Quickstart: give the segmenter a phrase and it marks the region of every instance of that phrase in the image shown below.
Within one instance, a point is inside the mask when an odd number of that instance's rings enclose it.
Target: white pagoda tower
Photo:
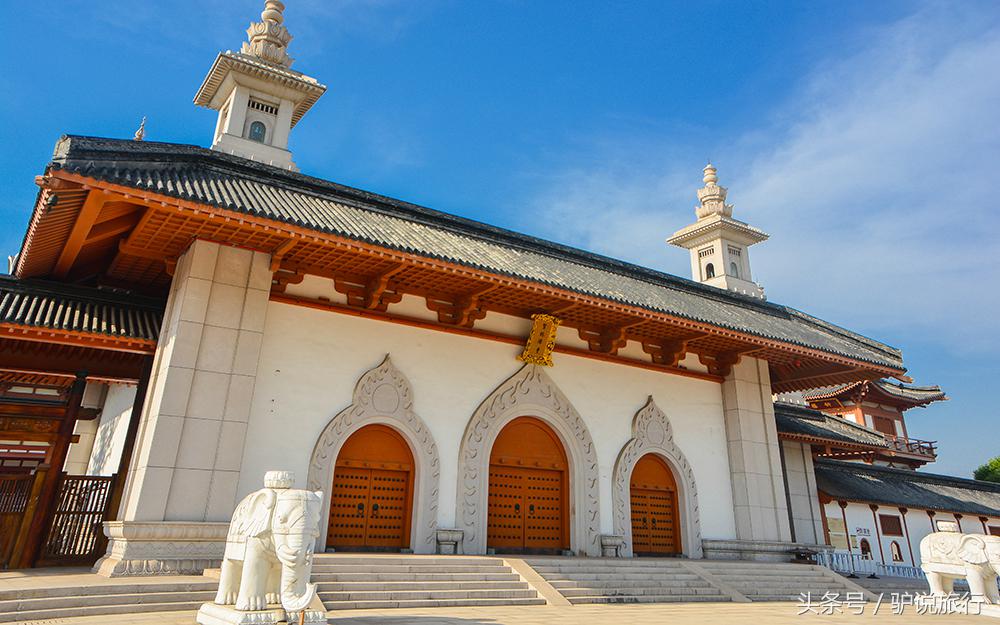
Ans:
[[[288,147],[289,132],[325,91],[326,87],[313,78],[291,69],[293,59],[287,54],[287,46],[292,37],[283,23],[284,4],[277,0],[267,0],[259,22],[251,23],[247,30],[248,40],[239,52],[226,51],[219,54],[194,99],[195,104],[220,111],[211,148],[285,169],[297,170]]]
[[[748,251],[749,246],[767,240],[769,235],[754,227],[732,218],[733,206],[726,203],[728,189],[718,185],[717,169],[710,162],[704,169],[704,186],[696,192],[701,203],[695,210],[697,218],[696,222],[676,232],[667,240],[669,244],[688,249],[690,253],[693,280],[698,282],[761,299],[765,298],[763,288],[753,281]]]

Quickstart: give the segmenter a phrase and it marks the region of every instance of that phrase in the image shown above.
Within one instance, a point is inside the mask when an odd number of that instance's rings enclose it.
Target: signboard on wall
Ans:
[[[871,536],[871,529],[869,528],[859,526],[855,528],[854,534],[858,536],[863,536],[867,537]]]
[[[837,549],[847,549],[848,547],[846,527],[842,519],[828,517],[827,522],[829,537],[831,545]]]

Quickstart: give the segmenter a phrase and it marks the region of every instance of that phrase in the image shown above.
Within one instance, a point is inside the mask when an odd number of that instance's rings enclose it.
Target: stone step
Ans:
[[[492,599],[521,598],[533,598],[537,596],[535,591],[530,588],[518,589],[497,590],[489,589],[441,590],[380,591],[356,592],[321,592],[319,595],[324,604],[331,605],[335,603],[383,600],[388,601],[431,600],[449,600],[487,598]]]
[[[569,569],[604,568],[613,569],[646,570],[687,570],[679,561],[652,561],[630,560],[600,560],[579,558],[577,559],[567,559],[562,561],[542,560],[525,560],[528,564],[537,569],[546,569],[550,568]]]
[[[604,588],[590,588],[560,589],[560,593],[568,599],[575,597],[600,596],[645,596],[650,595],[654,596],[695,595],[721,595],[719,590],[710,586],[700,587],[654,587],[640,588],[629,586],[625,588],[612,589]]]
[[[427,582],[452,581],[456,582],[471,581],[493,582],[514,581],[521,579],[518,575],[510,572],[485,574],[481,573],[422,573],[418,574],[408,573],[354,573],[346,574],[318,573],[314,572],[310,580],[315,583],[330,583],[340,581],[346,577],[348,581],[371,582],[400,582],[404,581]]]
[[[450,581],[429,582],[417,581],[380,582],[336,581],[338,582],[323,582],[317,583],[317,589],[320,593],[343,592],[382,591],[388,592],[409,591],[464,590],[522,590],[530,588],[526,582],[518,581],[487,582],[479,581],[454,582]]]
[[[723,580],[730,585],[742,591],[744,589],[751,591],[755,589],[762,589],[788,587],[812,587],[843,588],[844,585],[832,580],[828,581],[824,579],[815,579],[805,580],[789,578],[774,580],[761,580],[750,582],[734,582],[730,580]]]
[[[314,554],[314,566],[331,564],[350,565],[392,566],[403,565],[439,565],[476,566],[480,565],[503,566],[502,560],[498,558],[484,557],[440,556],[426,556],[416,555],[402,556],[360,555]]]
[[[526,605],[544,605],[546,600],[536,597],[534,598],[485,598],[438,600],[385,600],[336,602],[328,603],[326,608],[330,611],[368,609],[421,608],[448,607],[478,607]]]
[[[644,595],[596,596],[567,598],[574,605],[593,604],[660,603],[701,602],[730,602],[729,596],[719,595],[695,595]]]
[[[320,598],[328,610],[378,608],[545,604],[544,600],[499,558],[485,557],[421,556],[383,556],[331,555],[327,554],[314,560],[312,581],[318,584]]]
[[[49,621],[55,619],[61,619],[88,616],[97,616],[136,613],[138,604],[130,603],[128,604],[120,604],[89,606],[76,606],[60,608],[25,611],[18,611],[6,613],[0,611],[0,623],[21,623],[27,621]],[[194,613],[199,609],[203,601],[183,602],[149,603],[142,604],[141,612],[191,611],[193,621]]]
[[[73,607],[115,605],[126,604],[135,605],[169,603],[199,603],[214,600],[216,592],[213,590],[208,592],[203,591],[185,592],[158,592],[127,594],[90,595],[47,597],[0,601],[0,614],[18,611],[32,611]]]
[[[667,583],[700,580],[701,578],[691,573],[663,574],[612,573],[598,572],[571,572],[559,571],[555,572],[538,573],[550,581],[555,580],[592,580],[641,582],[647,580],[654,580],[661,583]]]
[[[88,586],[56,587],[26,588],[0,591],[0,601],[20,599],[31,599],[49,597],[79,597],[93,595],[127,595],[139,593],[178,592],[194,592],[198,591],[211,592],[214,598],[218,583],[212,579],[201,582],[132,584],[126,583]]]
[[[571,588],[617,588],[623,586],[622,580],[614,578],[600,579],[582,579],[578,577],[570,579],[546,579],[548,583],[556,589]],[[668,580],[666,584],[661,580],[650,579],[634,580],[626,584],[630,588],[643,588],[668,586],[681,588],[692,587],[711,587],[709,583],[699,578],[678,580]]]
[[[378,564],[358,565],[322,564],[313,566],[313,574],[345,574],[350,575],[364,573],[480,573],[485,574],[501,572],[510,570],[502,565],[466,566],[425,564],[397,565],[387,565],[383,566]]]

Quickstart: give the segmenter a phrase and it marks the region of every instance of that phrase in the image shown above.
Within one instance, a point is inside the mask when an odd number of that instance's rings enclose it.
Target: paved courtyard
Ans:
[[[901,615],[894,614],[885,605],[877,616],[871,615],[871,606],[866,606],[864,614],[797,615],[800,609],[796,603],[736,604],[707,603],[679,605],[633,605],[564,607],[534,606],[495,608],[437,608],[429,609],[344,611],[331,614],[330,623],[334,625],[717,625],[776,625],[787,624],[808,625],[880,623],[906,625],[912,622],[943,623],[977,623],[981,625],[999,621],[983,615],[917,615],[910,607]],[[31,625],[190,625],[195,622],[193,612],[169,612],[163,613],[86,617],[26,622]]]

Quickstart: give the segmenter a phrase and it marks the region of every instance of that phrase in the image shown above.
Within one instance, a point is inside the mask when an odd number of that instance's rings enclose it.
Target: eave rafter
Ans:
[[[686,354],[695,353],[716,376],[727,373],[744,355],[755,355],[771,362],[776,391],[808,389],[812,378],[798,377],[799,371],[779,371],[776,367],[797,359],[816,369],[816,381],[842,381],[899,375],[901,370],[788,342],[783,342],[558,287],[389,248],[262,217],[102,181],[53,168],[47,185],[86,185],[112,199],[142,204],[145,209],[133,231],[122,234],[116,256],[104,279],[164,288],[169,280],[167,269],[197,237],[270,253],[275,270],[273,293],[280,294],[286,285],[302,281],[306,273],[333,278],[336,290],[346,295],[351,308],[383,313],[389,304],[407,294],[425,298],[441,324],[471,328],[488,310],[524,317],[538,311],[565,317],[564,325],[575,328],[593,352],[615,358],[628,339],[639,342],[656,367],[676,367]]]

